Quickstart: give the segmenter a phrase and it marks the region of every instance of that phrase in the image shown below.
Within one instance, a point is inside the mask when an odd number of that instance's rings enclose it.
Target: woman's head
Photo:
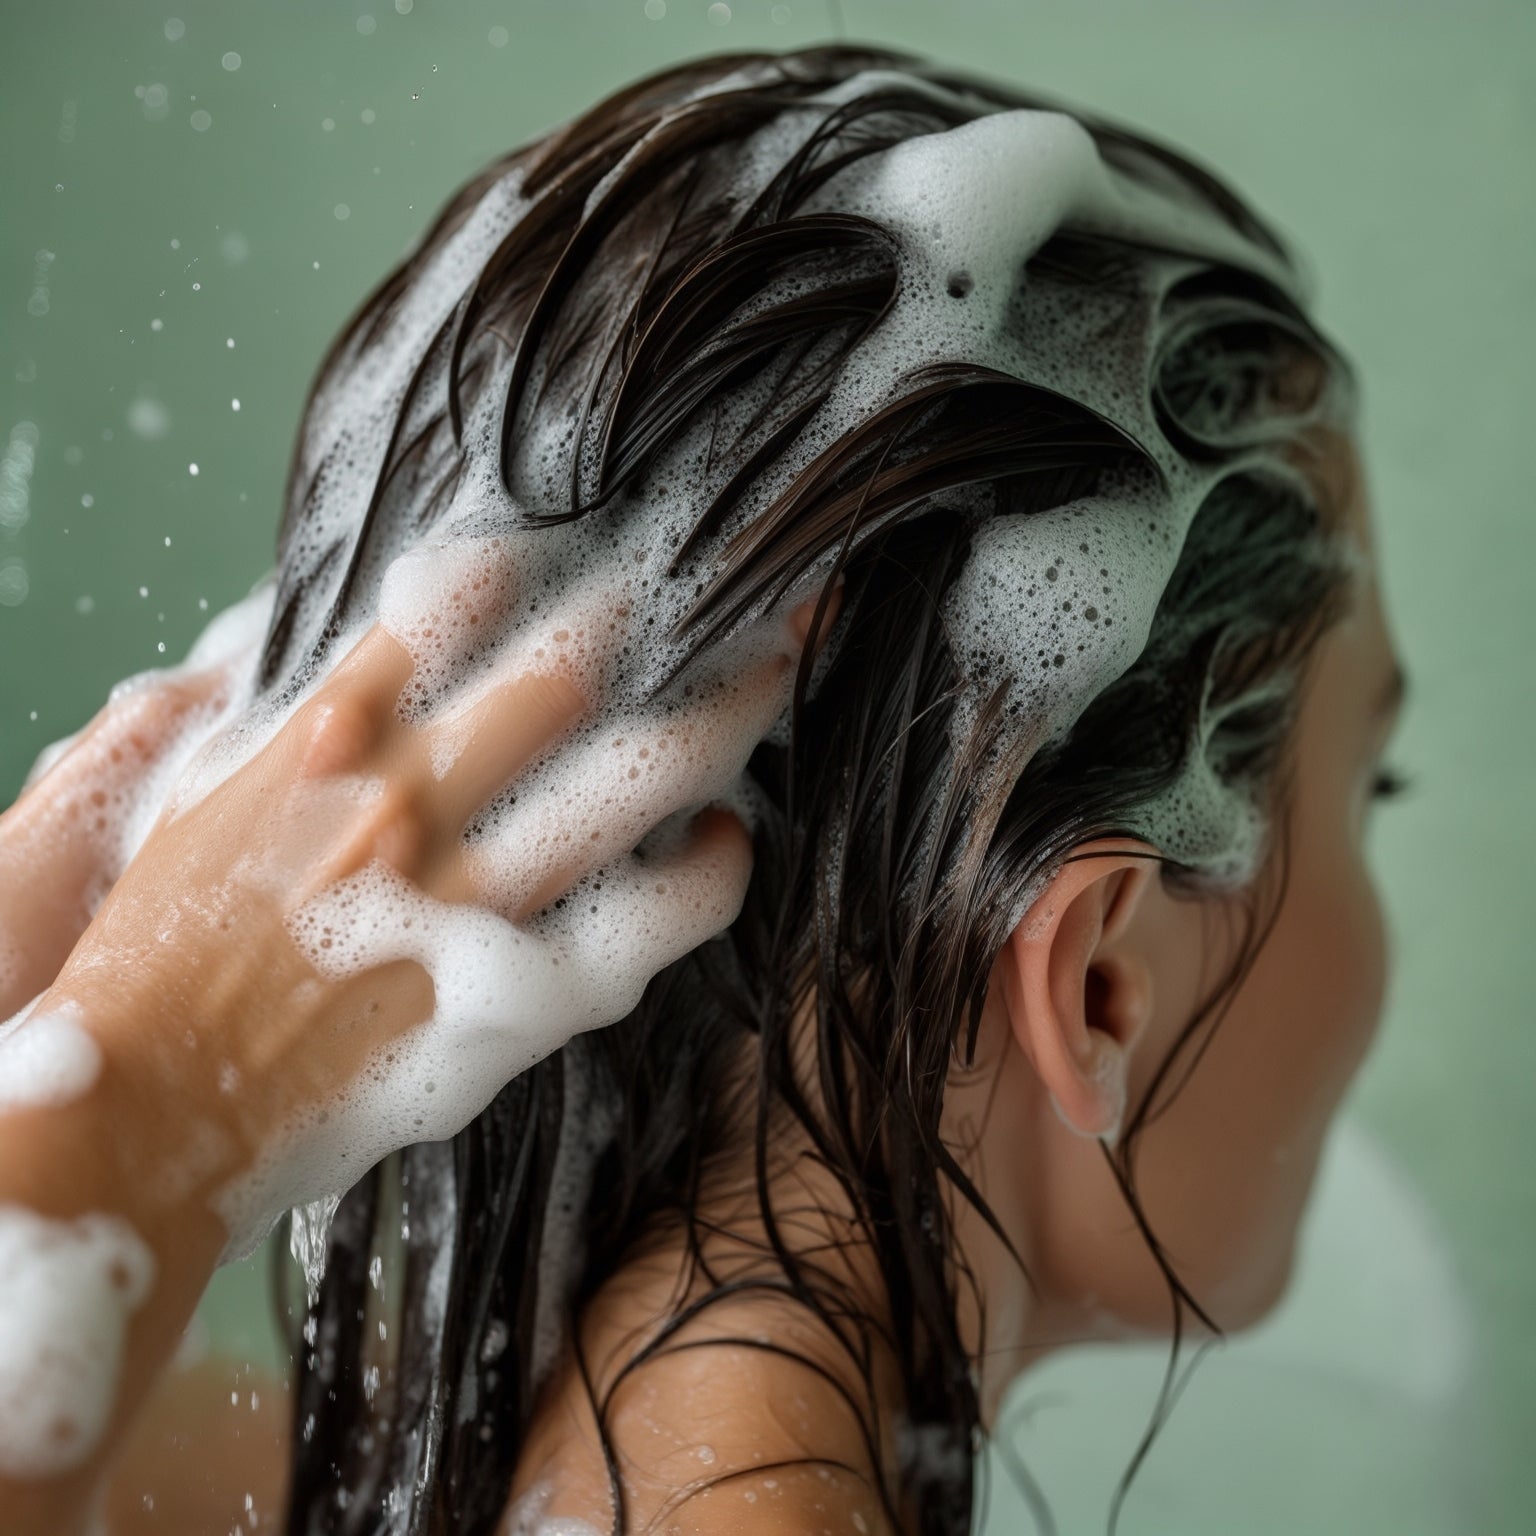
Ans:
[[[1278,1293],[1313,1158],[1378,1006],[1379,926],[1358,855],[1359,693],[1391,658],[1368,572],[1364,501],[1349,492],[1351,373],[1308,319],[1285,246],[1210,174],[1123,130],[890,52],[834,48],[694,61],[636,84],[472,181],[344,333],[325,363],[294,461],[264,680],[281,702],[377,597],[388,561],[415,542],[496,532],[517,540],[546,607],[593,577],[634,568],[608,684],[640,705],[674,698],[702,657],[777,605],[840,576],[839,612],[784,721],[748,763],[759,817],[753,885],[734,928],[658,976],[627,1020],[570,1044],[515,1081],[454,1144],[414,1147],[343,1202],[302,1385],[293,1528],[370,1529],[377,1506],[356,1489],[437,1487],[403,1499],[398,1529],[489,1529],[563,1321],[659,1226],[698,1235],[733,1182],[756,1191],[765,1267],[864,1361],[870,1335],[897,1365],[911,1443],[953,1453],[912,1459],[906,1489],[923,1530],[960,1531],[970,1515],[972,1429],[1007,1374],[975,1368],[1103,1327],[1177,1328],[1189,1306],[1220,1327],[1251,1321]],[[881,1293],[860,1318],[829,1265],[798,1249],[776,1217],[772,1164],[783,1147],[805,1147],[847,1203]],[[362,1393],[364,1276],[404,1197],[411,1212],[395,1368],[382,1395]],[[355,1511],[324,1510],[336,1463]],[[1125,1097],[1119,1140],[1095,1144]]]
[[[1404,689],[1376,573],[1369,505],[1350,440],[1330,443],[1329,494],[1360,556],[1343,611],[1313,649],[1291,731],[1275,858],[1281,870],[1261,946],[1214,1025],[1174,1048],[1246,938],[1243,905],[1207,895],[1187,901],[1147,861],[1146,843],[1106,836],[1080,846],[1004,944],[991,971],[975,1066],[953,1076],[942,1119],[955,1143],[975,1146],[969,1165],[1036,1282],[1027,1297],[1012,1258],[968,1208],[960,1211],[961,1238],[984,1270],[995,1330],[988,1342],[993,1394],[1022,1366],[1062,1342],[1164,1333],[1171,1323],[1167,1279],[1096,1138],[1114,1146],[1116,1125],[1139,1127],[1134,1176],[1144,1221],[1200,1309],[1225,1332],[1254,1323],[1278,1300],[1289,1275],[1298,1225],[1330,1121],[1376,1029],[1385,979],[1386,939],[1364,848],[1369,800],[1392,790],[1381,756]]]

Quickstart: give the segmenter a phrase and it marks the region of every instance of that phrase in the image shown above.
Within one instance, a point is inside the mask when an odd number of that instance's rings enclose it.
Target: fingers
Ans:
[[[659,823],[681,809],[713,799],[738,777],[752,751],[776,722],[788,699],[794,659],[782,653],[768,657],[742,676],[717,675],[694,686],[696,701],[659,721],[631,715],[596,731],[520,781],[514,804],[489,813],[485,830],[466,850],[466,864],[488,906],[513,916],[539,911],[582,875],[628,852]]]
[[[495,683],[489,690],[434,728],[432,746],[434,765],[441,764],[438,799],[444,817],[458,829],[496,793],[580,719],[586,699],[573,679],[564,672],[554,670],[520,673]]]
[[[299,769],[301,776],[314,777],[346,771],[365,759],[385,724],[393,718],[394,709],[415,667],[410,651],[382,624],[375,623],[334,669],[278,736],[295,738],[300,744]]]
[[[32,768],[22,789],[25,796],[51,776],[91,776],[153,762],[173,741],[190,712],[210,702],[228,682],[226,668],[191,673],[147,672],[118,684],[105,704],[84,728],[45,749]]]
[[[551,631],[550,650],[522,651],[468,699],[421,726],[407,723],[421,659],[400,637],[401,614],[370,629],[284,731],[297,740],[298,778],[354,776],[378,781],[381,793],[366,816],[333,844],[339,860],[315,859],[339,875],[379,857],[442,898],[486,905],[515,921],[541,909],[585,874],[623,856],[669,816],[718,796],[735,779],[787,704],[798,650],[808,638],[819,645],[836,617],[841,594],[836,583],[788,614],[771,653],[763,657],[761,634],[743,643],[760,658],[741,672],[728,658],[684,687],[669,712],[627,716],[592,729],[557,756],[538,762],[591,708],[583,686],[590,681],[593,624]],[[508,582],[500,578],[489,597],[462,573],[448,596],[486,606]],[[441,615],[410,632],[419,637],[445,627]],[[465,849],[461,833],[478,816],[473,842]],[[497,795],[516,780],[518,792],[497,805]],[[433,612],[452,606],[440,592]]]
[[[672,834],[648,858],[630,854],[589,877],[543,925],[547,935],[558,938],[577,976],[584,978],[612,977],[622,985],[627,980],[632,997],[611,1002],[605,1013],[623,1004],[617,1018],[630,1009],[652,976],[729,926],[740,912],[752,869],[752,843],[741,821],[728,810],[712,807],[697,815],[683,837]]]

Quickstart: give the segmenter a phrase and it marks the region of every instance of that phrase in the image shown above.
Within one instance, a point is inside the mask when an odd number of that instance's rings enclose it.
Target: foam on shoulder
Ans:
[[[120,1217],[93,1213],[70,1220],[51,1219],[16,1205],[0,1205],[0,1422],[0,1475],[24,1479],[54,1476],[80,1466],[96,1448],[111,1416],[128,1319],[148,1296],[157,1270],[153,1255],[133,1228]]]

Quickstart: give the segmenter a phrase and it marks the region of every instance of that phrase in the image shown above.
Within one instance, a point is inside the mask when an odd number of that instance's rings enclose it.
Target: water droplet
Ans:
[[[170,426],[170,417],[164,406],[153,398],[142,396],[131,402],[126,412],[126,422],[129,429],[136,436],[146,440],[156,440],[166,435]]]
[[[327,117],[321,120],[321,130],[328,133],[333,131],[336,125],[334,119]]]
[[[334,217],[339,221],[345,221],[349,219],[351,215],[351,210],[349,205],[344,202],[335,205],[333,209]]]
[[[203,132],[212,126],[212,118],[210,113],[203,109],[198,109],[191,114],[190,123],[193,129],[198,132]]]
[[[377,25],[376,17],[366,13],[359,16],[356,21],[356,29],[360,35],[367,36],[371,35],[375,32]]]
[[[646,17],[652,20],[661,20],[666,16],[667,10],[666,0],[646,0],[644,11]]]
[[[491,46],[498,49],[506,46],[510,39],[510,34],[504,26],[497,25],[489,29],[488,40]]]
[[[360,120],[365,125],[372,125],[376,119],[376,115],[373,109],[369,108],[364,108],[360,114]]]
[[[732,17],[730,6],[718,1],[708,7],[707,16],[711,23],[722,26],[728,24]]]
[[[164,24],[164,34],[167,40],[173,42],[178,41],[185,35],[186,27],[184,21],[175,17],[169,17]]]
[[[188,468],[189,474],[194,477],[198,476],[200,472],[197,462],[190,462]]]
[[[237,398],[232,398],[231,403],[231,409],[235,412],[239,412],[241,408],[241,401]]]
[[[240,69],[242,62],[241,55],[233,50],[224,53],[221,60],[222,66],[227,72],[234,72]]]

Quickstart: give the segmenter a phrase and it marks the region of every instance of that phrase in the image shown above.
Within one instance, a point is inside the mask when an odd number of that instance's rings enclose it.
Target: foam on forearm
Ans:
[[[0,1462],[0,1477],[28,1478],[52,1476],[78,1467],[97,1449],[113,1408],[128,1319],[148,1296],[156,1271],[154,1256],[131,1226],[116,1215],[89,1214],[70,1220],[49,1219],[19,1206],[0,1205]]]

